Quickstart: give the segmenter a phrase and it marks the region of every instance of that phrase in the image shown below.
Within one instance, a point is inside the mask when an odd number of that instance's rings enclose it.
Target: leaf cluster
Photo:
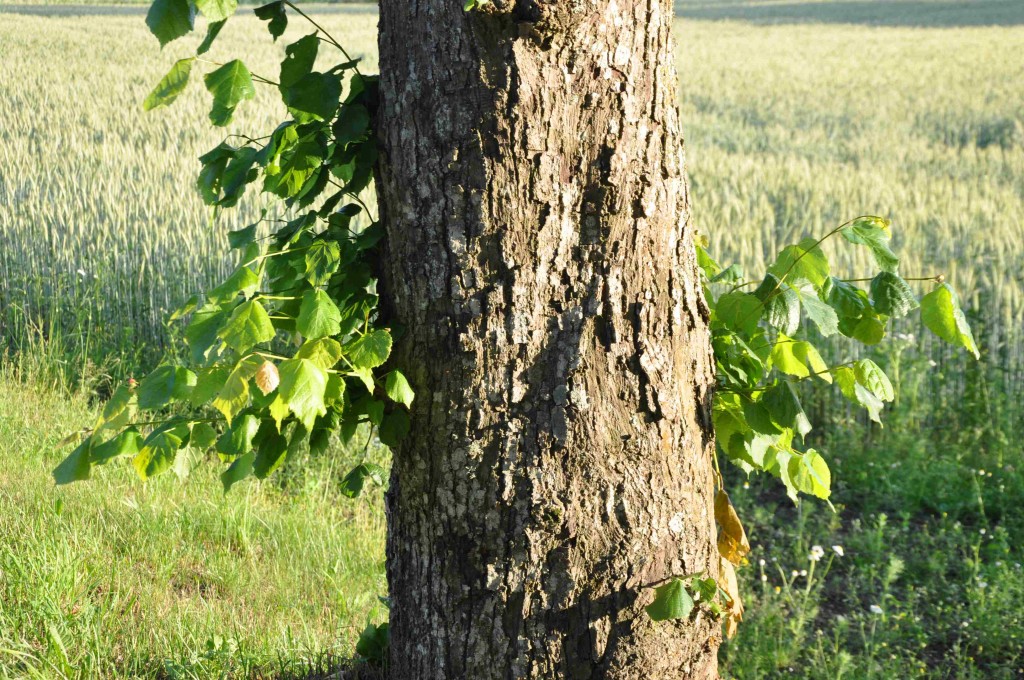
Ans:
[[[216,127],[229,124],[238,106],[255,95],[256,84],[275,88],[289,117],[266,136],[237,145],[226,140],[202,156],[195,190],[214,211],[233,207],[251,187],[282,206],[286,219],[267,219],[228,235],[238,263],[230,277],[176,311],[171,318],[184,320],[189,362],[162,364],[137,384],[119,386],[98,422],[54,474],[58,484],[88,478],[92,468],[118,458],[129,459],[143,481],[171,469],[183,477],[202,459],[214,454],[225,467],[221,477],[225,490],[248,477],[266,478],[302,447],[323,451],[334,434],[350,442],[361,425],[369,426],[384,444],[394,446],[407,434],[414,391],[401,371],[382,369],[391,354],[393,329],[379,316],[374,269],[383,230],[359,195],[371,184],[377,149],[371,123],[377,97],[377,78],[363,75],[337,42],[310,19],[315,31],[286,46],[277,81],[253,75],[240,59],[217,65],[201,79],[212,98],[210,120]],[[192,30],[197,12],[208,20],[207,35],[194,56],[177,61],[142,104],[148,110],[169,105],[184,91],[203,56],[237,8],[233,0],[154,0],[146,21],[162,46]],[[283,34],[291,10],[309,19],[289,2],[277,1],[254,10],[275,40]],[[356,466],[342,481],[343,493],[358,496],[369,481],[382,486],[386,472],[366,461]],[[315,68],[323,46],[340,50],[340,63],[322,72]]]
[[[978,349],[954,292],[939,276],[905,279],[899,274],[900,261],[890,248],[891,223],[878,216],[861,216],[835,228],[820,239],[809,238],[782,249],[761,280],[747,281],[738,265],[723,267],[698,245],[698,262],[711,315],[710,323],[718,380],[712,411],[719,452],[746,472],[766,472],[780,479],[794,502],[802,493],[827,500],[831,492],[831,473],[823,454],[802,444],[813,427],[801,404],[800,389],[804,382],[817,379],[837,386],[845,398],[878,422],[884,403],[894,400],[894,388],[882,368],[867,357],[829,366],[812,339],[842,335],[855,345],[871,346],[881,342],[889,330],[890,321],[920,309],[924,324],[943,340],[962,347],[978,357]],[[869,250],[879,270],[871,279],[846,279],[836,276],[821,244],[837,237],[842,242]],[[931,281],[934,289],[919,298],[910,281]]]

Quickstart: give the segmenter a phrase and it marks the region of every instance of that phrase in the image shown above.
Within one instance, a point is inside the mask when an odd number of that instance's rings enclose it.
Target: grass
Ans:
[[[347,462],[342,456],[284,475],[289,484],[250,484],[224,497],[212,465],[200,467],[185,483],[170,476],[142,486],[127,466],[106,467],[88,483],[55,490],[49,472],[66,451],[55,444],[68,432],[94,423],[95,409],[80,395],[34,386],[8,370],[0,375],[0,678],[164,677],[169,678],[262,677],[329,664],[331,657],[350,657],[362,626],[387,616],[376,595],[386,593],[383,565],[383,514],[380,501],[342,499],[336,492],[339,469]]]
[[[732,469],[727,481],[753,542],[752,564],[739,572],[749,611],[738,637],[721,649],[723,675],[738,678],[1007,678],[1024,676],[1019,605],[1024,598],[1022,411],[1017,402],[1024,389],[1024,273],[1024,105],[1018,86],[1024,79],[1024,8],[1011,0],[774,1],[684,0],[678,4],[678,61],[695,218],[717,255],[756,271],[783,245],[867,211],[892,215],[905,275],[946,273],[965,295],[986,359],[981,364],[906,339],[883,345],[872,357],[897,376],[900,399],[884,430],[868,428],[820,392],[808,400],[814,422],[830,422],[819,442],[835,472],[837,514],[813,502],[794,508],[770,480],[745,480]],[[162,323],[167,312],[226,273],[225,233],[248,224],[265,206],[248,197],[238,211],[211,216],[191,189],[198,155],[221,141],[206,123],[208,98],[197,83],[171,108],[144,115],[138,103],[167,68],[198,41],[174,43],[162,54],[134,11],[122,16],[2,15],[0,73],[0,202],[14,208],[0,212],[0,336],[10,358],[0,376],[0,677],[241,677],[305,672],[349,654],[360,627],[385,615],[375,596],[384,592],[381,503],[343,500],[332,490],[348,455],[292,467],[280,480],[222,495],[212,469],[143,486],[126,469],[106,468],[90,483],[55,491],[48,472],[61,456],[54,443],[93,418],[96,397],[173,345],[174,331]],[[271,75],[284,46],[306,30],[296,22],[275,46],[253,18],[231,20],[209,58],[243,57],[254,72]],[[373,11],[325,11],[324,25],[376,68]],[[243,108],[232,131],[269,131],[284,113],[263,93]],[[853,249],[836,256],[844,273],[859,274],[867,264]],[[807,553],[820,544],[828,556],[812,565]]]
[[[1013,395],[1002,395],[987,403],[945,404],[946,422],[927,424],[937,408],[919,388],[925,366],[906,365],[900,403],[886,418],[885,430],[848,423],[834,426],[822,443],[833,469],[835,514],[817,502],[794,507],[771,479],[745,479],[733,469],[728,472],[733,498],[751,533],[751,566],[738,571],[749,612],[736,638],[724,645],[720,655],[725,678],[815,678],[885,679],[897,677],[1008,679],[1024,675],[1024,615],[1019,606],[1024,597],[1024,551],[1018,538],[1024,534],[1024,472],[1020,453],[1019,408]],[[827,554],[815,565],[809,555],[816,544]],[[840,546],[844,556],[835,555],[830,546]]]

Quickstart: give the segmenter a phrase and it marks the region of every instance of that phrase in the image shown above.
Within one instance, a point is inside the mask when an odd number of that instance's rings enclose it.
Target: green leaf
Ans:
[[[224,302],[233,300],[238,296],[249,297],[257,290],[260,281],[259,277],[253,270],[246,266],[239,266],[229,278],[209,292],[207,296],[211,301]]]
[[[342,349],[340,343],[333,339],[329,338],[322,338],[305,342],[296,352],[295,358],[303,358],[311,360],[322,369],[326,371],[334,367],[342,357]]]
[[[287,16],[283,0],[278,0],[259,7],[254,10],[255,15],[261,20],[269,22],[268,29],[274,40],[274,41],[283,34],[287,26]]]
[[[279,394],[290,410],[308,430],[312,430],[317,417],[326,413],[324,398],[327,379],[325,371],[308,359],[291,359],[281,363],[279,367],[281,382],[279,386]]]
[[[883,271],[896,273],[899,263],[899,259],[891,250],[888,245],[891,238],[890,221],[876,216],[865,216],[856,219],[849,225],[843,228],[840,233],[847,241],[868,247],[878,265]]]
[[[827,259],[815,238],[803,239],[798,245],[792,245],[783,249],[773,264],[769,267],[768,271],[780,280],[793,283],[799,280],[806,280],[816,287],[820,287],[829,277],[830,266]]]
[[[853,367],[857,382],[866,388],[880,400],[890,402],[894,400],[895,396],[894,388],[884,371],[874,362],[870,359],[863,359],[856,362]]]
[[[268,342],[274,338],[275,331],[268,314],[260,302],[252,299],[238,306],[227,323],[218,335],[226,344],[241,354],[258,344]]]
[[[190,445],[183,448],[177,455],[171,469],[179,481],[184,481],[190,476],[192,472],[203,460],[203,451],[193,447],[190,441]]]
[[[147,112],[160,107],[169,105],[174,102],[187,86],[195,57],[178,60],[143,102],[143,109]]]
[[[357,415],[366,414],[371,423],[378,426],[382,423],[384,415],[385,402],[374,399],[371,393],[364,396],[353,404],[352,414]]]
[[[832,372],[843,394],[849,401],[866,409],[870,418],[875,422],[881,423],[880,413],[885,404],[877,396],[858,382],[854,369],[847,367],[839,367]]]
[[[956,294],[948,284],[943,283],[934,290],[923,297],[921,301],[921,313],[924,324],[940,338],[951,344],[964,347],[976,357],[981,357],[965,315],[961,309]]]
[[[131,390],[128,385],[121,385],[115,391],[105,405],[101,416],[96,425],[95,430],[97,434],[104,430],[117,430],[123,428],[134,418],[137,407],[137,394]]]
[[[832,379],[827,366],[815,348],[809,343],[805,341],[796,341],[780,333],[771,353],[772,362],[781,372],[802,378],[814,375],[830,383]]]
[[[194,0],[196,7],[209,22],[219,22],[225,20],[235,13],[237,6],[237,0]]]
[[[699,244],[695,246],[698,266],[701,270],[706,278],[710,280],[717,276],[723,269],[721,265],[708,254],[705,247]]]
[[[715,316],[728,329],[748,336],[753,333],[764,311],[764,306],[760,299],[749,293],[735,292],[731,292],[721,295],[717,300],[715,306]]]
[[[307,139],[284,148],[280,156],[277,160],[278,165],[274,167],[268,166],[264,180],[264,190],[285,198],[290,198],[298,195],[306,183],[321,166],[325,152],[321,145],[314,139]]]
[[[339,268],[341,259],[339,245],[335,242],[321,239],[313,242],[307,250],[305,255],[306,271],[306,278],[314,286],[319,286],[327,283],[330,278]]]
[[[217,451],[223,454],[234,457],[248,453],[252,448],[253,439],[261,426],[258,418],[251,414],[244,414],[237,417],[231,425],[217,441]]]
[[[370,463],[366,463],[357,466],[346,475],[342,480],[340,490],[342,494],[350,498],[354,498],[359,496],[363,490],[367,480],[371,480],[378,485],[384,485],[384,480],[385,472],[380,466]]]
[[[389,624],[386,622],[376,626],[371,623],[367,625],[360,635],[356,647],[357,654],[378,666],[382,665],[387,661],[390,638]]]
[[[381,442],[385,445],[392,448],[396,447],[406,436],[410,428],[410,420],[407,412],[401,409],[397,409],[385,415],[378,428],[378,435]]]
[[[788,476],[795,488],[801,492],[811,494],[822,499],[826,499],[830,496],[831,474],[826,462],[815,449],[808,449],[805,453],[792,455],[787,462]]]
[[[242,249],[254,242],[256,235],[257,224],[253,224],[245,228],[229,232],[228,235],[229,246],[233,249]]]
[[[77,481],[87,480],[90,476],[91,468],[90,456],[91,444],[91,438],[86,438],[52,472],[56,485],[62,485]]]
[[[271,432],[260,441],[253,465],[253,472],[258,479],[264,479],[278,469],[285,461],[288,448],[288,442],[286,438],[277,432]]]
[[[247,478],[253,472],[253,466],[256,454],[252,451],[235,459],[231,464],[220,476],[224,489],[224,493],[227,494],[233,485]]]
[[[372,393],[375,389],[375,385],[372,370],[369,368],[357,368],[348,374],[359,379],[366,388],[368,392]]]
[[[216,126],[225,126],[231,121],[235,109],[241,101],[255,97],[255,90],[250,72],[242,61],[236,59],[224,65],[205,76],[204,80],[207,90],[213,95],[214,105],[210,115],[211,122]]]
[[[892,317],[902,317],[919,306],[917,299],[908,283],[898,275],[890,272],[881,272],[872,279],[870,286],[870,292],[875,310],[880,314]]]
[[[403,404],[407,407],[411,407],[415,394],[404,375],[400,371],[396,370],[387,374],[385,385],[385,391],[388,397],[394,402]]]
[[[730,283],[734,284],[743,281],[745,277],[743,267],[737,264],[732,264],[710,279],[711,283]]]
[[[213,22],[208,25],[207,33],[204,39],[197,49],[197,55],[201,55],[206,53],[225,25],[228,19],[224,19],[224,20]]]
[[[117,457],[133,456],[137,454],[143,441],[140,433],[134,427],[127,429],[103,444],[93,446],[91,453],[91,462],[96,465],[102,465]]]
[[[733,415],[733,422],[726,426],[723,431],[723,436],[731,437],[734,432],[745,434],[744,430],[748,427],[757,433],[769,435],[779,434],[781,430],[773,421],[769,412],[761,402],[745,397],[742,401],[742,412],[745,419],[745,423]],[[716,427],[716,431],[720,428]]]
[[[834,309],[841,320],[858,320],[866,314],[873,313],[867,293],[852,285],[836,278],[832,278],[829,292],[825,299],[828,305]]]
[[[280,88],[283,101],[291,113],[303,122],[315,118],[321,120],[330,120],[338,109],[341,93],[341,79],[335,75],[313,72],[306,75],[290,86]],[[301,114],[310,114],[302,117]]]
[[[327,385],[325,391],[325,401],[327,404],[340,403],[342,402],[346,388],[346,382],[336,373],[328,373]]]
[[[791,384],[786,381],[782,381],[766,391],[761,401],[768,410],[774,422],[783,427],[792,429],[804,436],[811,431],[812,427]]]
[[[717,582],[711,577],[700,579],[694,578],[692,584],[694,591],[698,595],[701,602],[709,603],[717,596],[719,588]]]
[[[341,314],[338,308],[328,295],[321,289],[317,288],[304,292],[297,322],[297,328],[306,338],[314,339],[337,335],[340,331]]]
[[[248,381],[256,372],[264,361],[261,357],[250,355],[240,361],[227,378],[212,405],[224,415],[226,420],[230,423],[238,413],[248,405],[250,395]]]
[[[371,369],[381,365],[386,361],[390,354],[392,343],[392,338],[386,330],[378,329],[363,335],[344,346],[344,351],[350,363],[357,369]]]
[[[838,332],[839,321],[835,310],[819,298],[812,290],[806,289],[797,290],[800,297],[801,306],[810,320],[814,322],[822,336],[828,337]]]
[[[285,58],[281,63],[279,81],[282,90],[297,83],[307,75],[311,73],[316,61],[319,45],[319,39],[316,33],[312,33],[287,46]]]
[[[217,365],[199,370],[196,383],[189,398],[191,405],[196,408],[201,407],[220,392],[232,371],[232,366]]]
[[[883,339],[885,332],[885,325],[878,317],[872,316],[865,316],[856,322],[852,327],[848,329],[841,325],[841,329],[844,333],[866,345],[874,345],[879,343]]]
[[[645,609],[652,620],[659,621],[688,618],[695,605],[693,598],[687,591],[682,581],[677,578],[673,578],[667,583],[655,589],[655,600]]]
[[[360,104],[346,104],[342,108],[332,128],[336,144],[344,145],[361,140],[368,134],[370,126],[370,117],[367,108]]]
[[[189,33],[193,29],[194,23],[195,11],[192,4],[189,0],[154,0],[149,9],[146,18],[146,23],[152,33],[159,40],[161,47],[174,40]]]
[[[182,446],[190,431],[188,424],[171,422],[161,426],[154,430],[145,440],[142,447],[133,460],[133,464],[140,478],[145,481],[171,468],[174,464],[178,451]]]
[[[201,452],[204,452],[216,443],[217,433],[212,426],[205,422],[197,422],[192,425],[189,445]]]
[[[785,334],[791,336],[795,334],[799,327],[800,321],[800,300],[794,289],[770,272],[753,294],[764,303],[764,317],[769,324]]]
[[[257,178],[258,172],[253,167],[260,154],[255,148],[247,146],[236,148],[226,143],[222,143],[199,158],[203,166],[195,185],[206,204],[224,207],[233,207],[244,193],[246,186]]]
[[[138,390],[138,404],[140,408],[150,410],[159,409],[176,399],[183,399],[187,398],[196,384],[196,375],[186,368],[163,365],[151,372],[141,383]]]

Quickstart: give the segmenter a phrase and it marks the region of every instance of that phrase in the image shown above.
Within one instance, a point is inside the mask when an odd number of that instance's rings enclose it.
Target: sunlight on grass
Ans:
[[[217,668],[245,674],[262,667],[288,668],[329,653],[351,656],[357,635],[368,619],[378,620],[386,614],[375,595],[387,593],[383,570],[383,515],[378,492],[372,501],[343,499],[334,494],[339,471],[322,467],[290,476],[287,492],[272,482],[244,484],[225,497],[211,464],[183,484],[170,475],[143,485],[125,464],[102,467],[90,482],[56,490],[49,472],[62,455],[54,445],[67,432],[90,424],[95,412],[81,398],[34,389],[0,376],[0,591],[0,672],[18,678],[34,669],[46,677],[151,677],[164,670],[207,677]]]

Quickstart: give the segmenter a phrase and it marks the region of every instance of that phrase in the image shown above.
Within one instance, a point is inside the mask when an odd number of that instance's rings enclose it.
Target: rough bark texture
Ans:
[[[385,303],[406,328],[395,355],[417,390],[411,435],[396,454],[389,496],[388,574],[392,599],[392,676],[403,678],[715,678],[718,624],[701,608],[689,622],[652,623],[642,609],[654,596],[650,584],[670,575],[719,570],[714,538],[710,397],[713,367],[693,250],[671,35],[671,3],[667,0],[494,0],[481,11],[463,13],[461,0],[381,0],[380,25],[382,162],[378,187],[389,243],[383,286]]]

